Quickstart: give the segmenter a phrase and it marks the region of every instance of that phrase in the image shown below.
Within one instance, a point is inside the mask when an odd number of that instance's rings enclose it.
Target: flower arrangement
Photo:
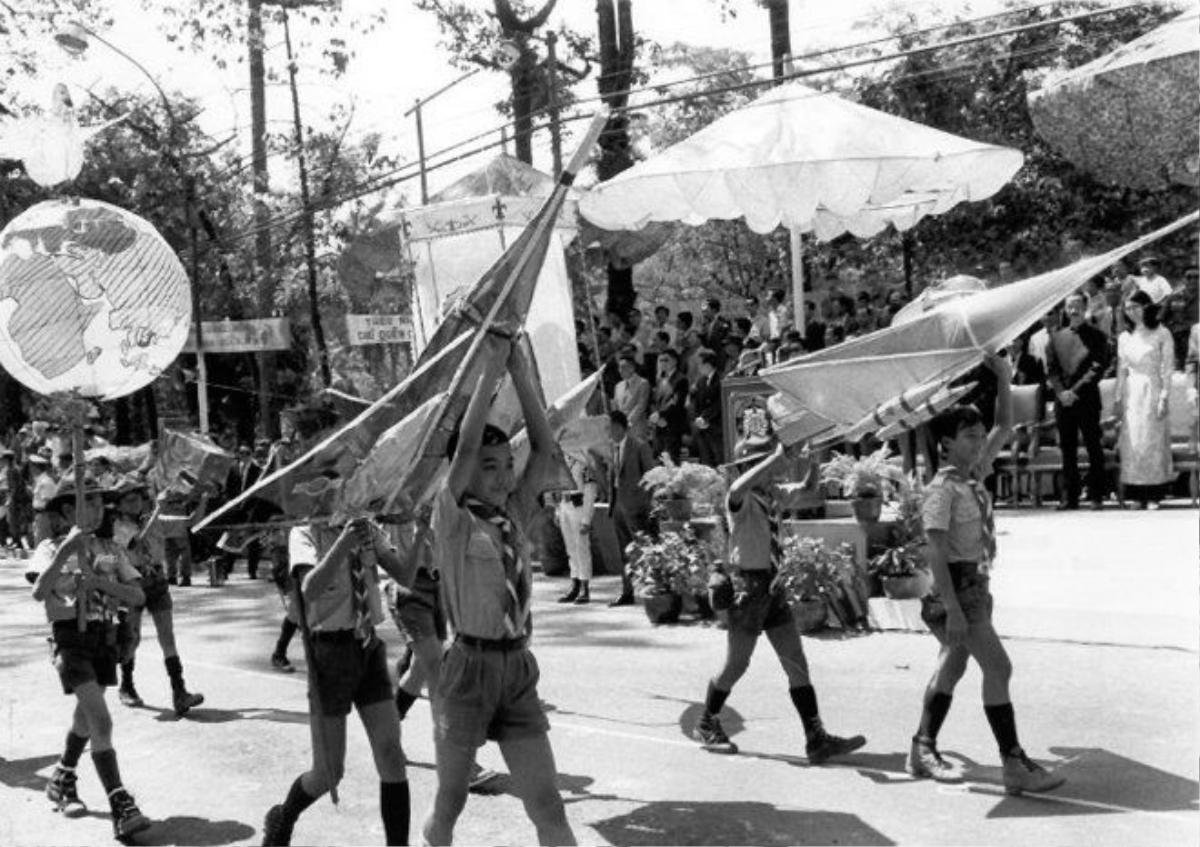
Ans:
[[[836,486],[844,498],[864,498],[879,497],[889,500],[905,481],[902,470],[892,462],[889,448],[885,445],[878,450],[857,459],[847,454],[834,452],[832,458],[822,464],[820,470],[822,483]]]
[[[854,572],[854,558],[852,546],[846,542],[831,550],[823,539],[798,536],[789,536],[783,540],[781,565],[778,577],[792,605],[805,601],[834,599],[838,596],[843,581],[852,577]]]
[[[709,574],[713,561],[710,546],[698,538],[691,528],[686,526],[680,531],[666,531],[655,537],[643,532],[637,533],[627,549],[632,579],[644,595],[677,594],[682,596],[700,594],[706,591]]]
[[[888,548],[868,562],[868,573],[882,578],[911,577],[925,570],[923,551],[925,540],[922,518],[922,506],[925,492],[919,474],[913,473],[903,477],[897,489],[894,504],[896,520],[888,539]]]
[[[719,471],[706,465],[688,462],[675,463],[664,453],[663,464],[645,472],[639,484],[650,493],[655,500],[686,499],[697,505],[705,504],[715,511],[721,511],[726,491],[726,480]]]

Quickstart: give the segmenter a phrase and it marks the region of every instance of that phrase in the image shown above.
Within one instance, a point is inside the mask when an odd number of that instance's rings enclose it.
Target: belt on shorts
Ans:
[[[574,492],[565,492],[561,495],[564,503],[566,502],[576,507],[581,507],[584,503],[584,493],[576,491]]]
[[[456,634],[455,641],[465,646],[485,651],[494,651],[507,652],[519,650],[525,648],[528,641],[527,637],[494,639],[482,638],[464,634]]]

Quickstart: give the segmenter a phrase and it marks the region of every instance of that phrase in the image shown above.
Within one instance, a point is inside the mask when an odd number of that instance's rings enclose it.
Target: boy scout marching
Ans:
[[[600,495],[594,463],[583,456],[567,457],[574,488],[554,493],[561,457],[537,394],[533,367],[521,345],[504,342],[504,355],[489,359],[448,447],[449,473],[418,521],[397,532],[362,517],[333,524],[320,518],[282,532],[274,556],[280,590],[288,592],[288,619],[304,640],[309,697],[310,766],[289,783],[266,787],[277,801],[267,808],[261,831],[263,845],[289,845],[302,817],[314,841],[326,816],[311,809],[324,794],[335,795],[345,772],[364,763],[346,761],[347,715],[356,711],[370,745],[385,843],[408,844],[413,836],[411,800],[401,733],[405,717],[424,688],[430,691],[437,789],[416,834],[423,844],[450,844],[470,790],[498,776],[476,764],[478,748],[496,742],[540,844],[575,844],[560,793],[530,638],[536,633],[531,612],[530,525],[546,494],[568,543],[572,587],[558,602],[580,604],[590,601],[591,560],[587,532]],[[53,808],[69,818],[86,814],[90,789],[77,772],[86,749],[111,811],[114,836],[125,842],[153,826],[121,779],[105,690],[120,683],[120,701],[132,707],[142,703],[132,679],[143,614],[153,619],[177,715],[184,716],[205,699],[187,689],[175,637],[160,508],[148,516],[148,486],[134,474],[101,487],[88,478],[79,514],[70,477],[42,493],[45,535],[29,562],[34,598],[45,605],[61,689],[74,700],[69,728],[46,792]],[[962,405],[943,412],[930,424],[941,448],[941,469],[927,488],[923,514],[935,587],[922,603],[922,615],[940,645],[935,670],[926,688],[904,769],[918,779],[956,783],[963,775],[939,753],[938,738],[956,686],[972,658],[983,671],[983,711],[1000,753],[1004,789],[1011,794],[1052,790],[1065,779],[1031,760],[1020,745],[1008,685],[1012,665],[992,625],[988,573],[997,557],[991,502],[982,484],[1010,425],[1010,369],[1005,359],[991,358],[998,385],[994,429],[985,433],[978,410]],[[729,537],[726,563],[709,582],[711,604],[726,620],[724,661],[706,681],[699,720],[687,730],[706,752],[730,755],[739,753],[721,723],[722,712],[763,633],[780,661],[808,761],[815,765],[852,754],[867,743],[863,735],[838,736],[826,729],[804,649],[776,575],[781,555],[779,483],[783,481],[786,453],[768,425],[744,437],[736,450],[734,479],[725,502]],[[487,423],[492,392],[507,370],[529,429],[530,457],[518,477],[507,433]],[[407,646],[394,674],[378,629],[385,619],[385,597]],[[614,412],[614,443],[624,445],[624,416]],[[290,671],[285,644],[275,650],[274,667]]]

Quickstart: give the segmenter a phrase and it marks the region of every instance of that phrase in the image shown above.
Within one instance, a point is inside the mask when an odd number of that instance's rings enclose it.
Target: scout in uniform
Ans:
[[[747,669],[760,634],[765,633],[787,676],[790,697],[801,719],[806,739],[806,756],[812,765],[863,747],[865,740],[860,734],[846,739],[825,731],[803,648],[784,590],[775,578],[781,561],[780,520],[774,489],[786,473],[785,451],[768,432],[750,434],[739,444],[736,452],[741,460],[775,448],[732,482],[726,500],[729,539],[728,574],[718,574],[711,584],[713,610],[729,612],[725,660],[721,671],[708,683],[703,712],[694,732],[705,751],[734,755],[738,749],[725,733],[718,717],[733,687]]]
[[[434,805],[422,831],[428,845],[451,844],[454,826],[465,804],[476,751],[488,738],[498,742],[512,777],[514,787],[536,829],[539,844],[575,845],[557,786],[557,772],[548,736],[549,725],[537,695],[538,665],[529,649],[531,577],[527,528],[557,464],[555,440],[536,392],[532,364],[516,344],[504,343],[502,355],[489,356],[457,433],[449,445],[450,467],[448,480],[435,497],[432,521],[433,559],[438,568],[445,612],[456,637],[445,653],[433,692],[434,730],[438,783]],[[506,358],[530,436],[531,454],[520,482],[515,478],[513,454],[504,431],[486,424],[492,391],[499,382]]]
[[[922,601],[922,617],[941,644],[937,667],[927,687],[920,723],[905,764],[910,775],[945,782],[958,781],[962,776],[937,752],[937,734],[950,708],[954,687],[964,674],[969,658],[974,658],[981,668],[984,711],[998,745],[1003,765],[1003,783],[1008,794],[1052,790],[1066,780],[1032,761],[1019,745],[1008,685],[1013,666],[991,622],[993,604],[988,575],[996,549],[992,502],[983,484],[1001,447],[1009,440],[1012,417],[1010,395],[1012,372],[1007,359],[991,356],[986,362],[998,377],[995,424],[990,432],[985,432],[980,412],[972,406],[956,406],[940,414],[930,425],[942,451],[943,465],[927,489],[921,515],[928,542],[927,558],[934,578],[933,592]]]
[[[124,477],[105,493],[108,499],[115,505],[116,512],[113,518],[113,537],[117,544],[127,550],[131,561],[140,574],[145,603],[128,608],[126,623],[130,636],[121,664],[120,701],[127,706],[140,708],[143,704],[134,684],[135,653],[140,643],[143,612],[149,612],[153,622],[171,686],[174,711],[179,718],[204,702],[203,694],[187,692],[175,639],[173,623],[173,603],[163,565],[163,542],[153,531],[146,532],[143,522],[148,510],[147,483],[135,477]]]
[[[589,584],[593,570],[591,547],[591,529],[597,495],[597,484],[592,465],[585,453],[571,453],[565,457],[577,489],[559,494],[559,500],[555,514],[566,548],[571,579],[571,589],[557,600],[561,603],[586,604],[590,602]]]
[[[111,539],[111,522],[105,520],[100,490],[89,481],[86,485],[83,514],[75,515],[75,480],[66,477],[45,507],[48,515],[66,535],[60,542],[50,539],[42,541],[35,550],[31,564],[39,572],[33,588],[33,599],[43,603],[52,626],[54,662],[65,694],[75,696],[75,710],[62,755],[47,786],[47,796],[67,816],[79,816],[87,812],[77,793],[76,766],[90,740],[94,766],[109,800],[115,837],[123,840],[151,826],[122,783],[112,739],[112,719],[104,697],[105,688],[116,684],[117,642],[116,609],[118,604],[137,605],[144,601],[138,575],[125,550]],[[80,567],[81,555],[90,564]]]
[[[264,845],[289,845],[294,825],[302,812],[342,780],[346,743],[346,716],[356,707],[368,738],[380,780],[380,804],[387,845],[407,844],[410,817],[410,795],[385,646],[374,630],[384,620],[377,567],[404,584],[412,580],[412,572],[374,522],[355,518],[342,528],[312,524],[291,529],[288,554],[293,578],[299,587],[311,637],[312,659],[309,668],[310,724],[313,742],[312,768],[295,779],[283,803],[269,809],[264,824]]]

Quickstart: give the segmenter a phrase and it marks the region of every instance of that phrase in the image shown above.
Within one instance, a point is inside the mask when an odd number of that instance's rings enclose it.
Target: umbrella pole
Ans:
[[[803,335],[805,327],[805,313],[804,298],[805,284],[803,268],[803,257],[801,233],[799,227],[794,226],[789,229],[790,235],[792,282],[794,305],[794,320],[796,330]]]

